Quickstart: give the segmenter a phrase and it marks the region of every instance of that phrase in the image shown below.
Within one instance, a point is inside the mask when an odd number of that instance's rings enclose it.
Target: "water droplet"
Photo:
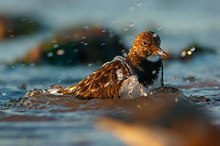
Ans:
[[[160,26],[156,29],[159,31],[163,28]]]
[[[106,45],[106,43],[104,42],[99,45],[102,46]]]
[[[88,67],[92,67],[93,65],[93,63],[89,63],[88,66]]]
[[[146,92],[142,95],[147,96],[148,94]]]
[[[182,51],[181,53],[181,57],[185,57],[186,55],[186,51]]]
[[[124,28],[124,31],[127,32],[128,30],[128,28]]]
[[[54,43],[53,48],[58,48],[60,46],[57,44],[55,44]]]
[[[175,81],[177,80],[177,77],[173,76],[172,75],[172,80]]]
[[[193,52],[197,49],[194,47],[193,47],[189,50],[192,52]]]
[[[71,43],[71,47],[77,46],[76,45],[74,42],[72,45]]]
[[[84,26],[85,31],[86,30],[89,29],[89,26]]]
[[[130,24],[129,22],[129,27],[134,27],[135,25],[135,24],[131,22]]]
[[[143,4],[140,2],[141,1],[137,2],[137,6],[139,7]]]
[[[85,40],[87,37],[86,36],[82,36],[81,39],[81,40]]]
[[[141,109],[141,107],[138,103],[137,107],[140,109]]]
[[[14,29],[9,29],[8,31],[9,33],[14,31],[12,30]]]
[[[134,6],[130,6],[129,9],[130,10],[132,10],[130,11],[134,10]]]
[[[77,48],[73,50],[73,53],[76,53],[80,50]]]
[[[188,55],[192,55],[192,53],[189,49],[187,52]]]
[[[6,92],[2,92],[2,96],[6,96],[7,93]]]
[[[175,98],[175,99],[176,104],[179,100],[178,98]]]
[[[56,54],[59,55],[64,55],[65,53],[66,52],[62,49],[58,49],[60,50],[57,50]]]
[[[121,52],[122,52],[122,54],[124,57],[127,56],[127,52],[124,48]]]
[[[109,23],[114,24],[116,22],[113,20]]]
[[[47,55],[47,57],[52,57],[53,55],[52,51],[51,53],[50,51]]]
[[[154,39],[155,38],[158,36],[155,32],[153,35]]]

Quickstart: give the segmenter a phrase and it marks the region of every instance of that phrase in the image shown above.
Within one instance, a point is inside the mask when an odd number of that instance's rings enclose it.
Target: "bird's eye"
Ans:
[[[142,43],[143,46],[146,46],[148,44],[146,43],[148,42],[144,41]]]

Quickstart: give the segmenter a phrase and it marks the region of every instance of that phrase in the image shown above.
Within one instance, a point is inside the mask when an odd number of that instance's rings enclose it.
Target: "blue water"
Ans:
[[[206,97],[212,101],[204,105],[209,114],[214,117],[212,123],[220,125],[220,63],[219,51],[220,41],[220,2],[216,0],[209,1],[205,0],[183,1],[165,0],[149,0],[145,1],[125,0],[118,1],[80,0],[67,0],[63,1],[43,0],[9,0],[0,0],[0,14],[20,15],[33,15],[39,19],[42,23],[48,26],[48,29],[28,36],[15,36],[15,38],[0,41],[0,104],[4,103],[9,100],[16,99],[25,95],[28,90],[35,89],[44,89],[53,84],[59,84],[63,86],[68,86],[75,83],[97,68],[99,66],[81,65],[71,67],[35,66],[36,65],[28,66],[21,65],[15,66],[6,66],[5,64],[20,56],[32,48],[45,39],[51,37],[57,30],[76,24],[90,22],[111,28],[122,35],[122,41],[129,47],[138,32],[148,29],[156,30],[161,37],[162,42],[161,46],[165,51],[172,52],[177,52],[192,42],[197,42],[203,45],[215,48],[217,53],[213,54],[203,54],[187,62],[174,61],[165,63],[165,84],[180,88],[186,96]],[[26,109],[12,108],[0,110],[0,145],[5,146],[12,146],[16,145],[21,146],[27,145],[38,146],[48,145],[49,146],[63,145],[67,146],[78,145],[98,145],[119,146],[123,145],[117,138],[110,134],[97,129],[94,125],[100,116],[114,113],[116,111],[107,111],[101,107],[97,107],[92,103],[88,102],[87,110],[81,109],[82,107],[70,108],[70,111],[61,105],[56,105],[51,108],[56,108],[57,112],[51,111],[50,108],[38,109]],[[85,106],[84,102],[81,106]],[[95,110],[88,110],[93,108]]]

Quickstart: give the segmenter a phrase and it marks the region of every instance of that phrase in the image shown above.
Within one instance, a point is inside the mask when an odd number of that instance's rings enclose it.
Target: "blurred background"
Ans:
[[[107,102],[99,100],[81,101],[71,97],[62,97],[53,95],[45,95],[45,89],[54,84],[58,84],[66,87],[74,84],[99,67],[102,63],[112,60],[115,55],[125,55],[137,34],[145,30],[157,32],[161,38],[161,46],[170,56],[164,59],[164,73],[165,85],[179,88],[194,103],[202,106],[211,118],[211,123],[220,127],[220,59],[219,55],[220,41],[220,0],[186,0],[182,1],[172,0],[64,0],[0,0],[0,145],[9,146],[22,146],[27,145],[38,146],[47,145],[51,146],[94,145],[121,146],[125,144],[120,141],[117,136],[102,131],[94,126],[100,117],[107,116],[119,117],[124,120],[130,106],[138,112],[132,114],[142,113],[138,109],[146,109],[147,101],[143,100],[117,101],[111,100]],[[205,124],[196,124],[205,121],[198,118],[194,125],[190,125],[193,116],[186,118],[186,129],[187,140],[191,141],[191,129],[201,132],[199,125],[203,127],[210,127]],[[212,133],[217,129],[212,127],[208,139],[199,138],[198,142],[202,139],[209,141],[218,134]],[[140,119],[127,115],[134,123],[145,122]],[[28,94],[32,97],[20,98]],[[22,99],[25,105],[19,106]],[[4,104],[10,101],[17,104]],[[150,119],[152,114],[156,119],[158,116],[150,113]],[[173,124],[181,128],[177,122]],[[175,101],[177,95],[174,91]],[[187,112],[191,113],[187,106]]]
[[[1,49],[0,60],[9,60],[16,56],[19,56],[29,49],[34,47],[43,40],[50,37],[57,31],[69,27],[73,27],[76,25],[94,24],[111,29],[122,35],[122,40],[128,48],[137,34],[138,33],[145,30],[153,30],[158,32],[162,39],[162,47],[165,50],[170,50],[175,51],[183,48],[190,43],[195,42],[210,46],[218,47],[220,43],[219,38],[220,11],[219,6],[220,5],[218,0],[207,1],[205,0],[196,0],[192,1],[188,0],[184,1],[166,0],[155,0],[139,1],[132,0],[112,1],[104,1],[96,0],[92,1],[86,0],[66,0],[62,1],[46,0],[20,0],[19,2],[15,0],[0,0],[0,15],[6,18],[10,16],[14,16],[18,17],[23,21],[27,21],[30,23],[38,23],[47,27],[44,31],[34,33],[30,36],[24,36],[20,37],[16,35],[10,36],[14,38],[11,38],[6,41],[1,40],[0,49]]]

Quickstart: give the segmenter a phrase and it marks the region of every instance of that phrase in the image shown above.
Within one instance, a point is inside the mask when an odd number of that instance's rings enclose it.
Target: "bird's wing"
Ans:
[[[82,99],[95,98],[119,98],[119,92],[118,94],[121,85],[124,80],[128,78],[131,74],[130,70],[127,65],[125,65],[122,61],[118,60],[114,60],[104,65],[100,68],[78,83],[74,85],[67,88],[66,89],[66,94],[70,94]]]

